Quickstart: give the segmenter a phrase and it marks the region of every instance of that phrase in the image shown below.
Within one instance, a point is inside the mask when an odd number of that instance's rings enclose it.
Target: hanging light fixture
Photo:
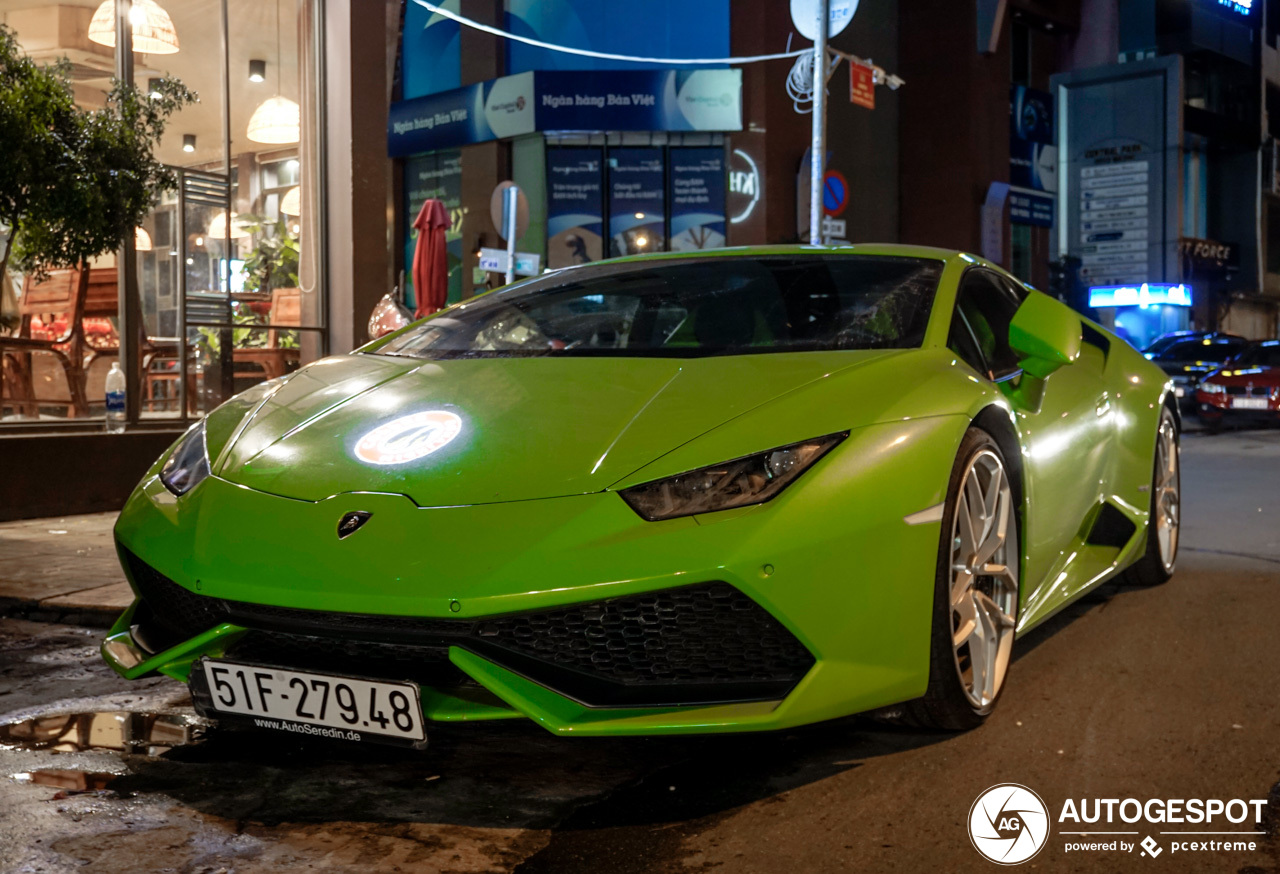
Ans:
[[[196,147],[196,135],[192,134],[183,134],[183,151],[190,153],[195,151]]]
[[[275,66],[277,73],[277,94],[266,100],[255,109],[249,121],[246,135],[249,140],[264,144],[290,144],[300,142],[300,108],[296,102],[279,94],[280,86],[281,55],[280,44],[280,8],[277,0],[277,52]]]
[[[248,78],[250,82],[260,83],[265,81],[266,71],[266,61],[259,59],[251,59],[249,62],[249,71]]]
[[[135,250],[141,252],[148,251],[152,251],[153,246],[151,237],[147,231],[141,227],[137,227],[135,233]]]
[[[132,0],[129,18],[131,27],[133,52],[149,54],[172,54],[179,52],[179,41],[171,16],[154,0]],[[90,22],[87,35],[90,41],[109,47],[115,47],[115,0],[103,0],[96,10]]]
[[[285,97],[277,95],[268,99],[257,107],[250,119],[247,130],[247,139],[264,144],[288,144],[300,142],[300,109],[297,103]]]
[[[227,218],[225,212],[218,212],[212,219],[205,235],[211,240],[223,241],[227,236]],[[240,239],[249,237],[251,233],[243,227],[241,216],[233,213],[230,234],[231,239]]]
[[[300,186],[295,186],[286,192],[280,200],[279,211],[284,214],[292,216],[299,216],[301,211],[300,208]]]

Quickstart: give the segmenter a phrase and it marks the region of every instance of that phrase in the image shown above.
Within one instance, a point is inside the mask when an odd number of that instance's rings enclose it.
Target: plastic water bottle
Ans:
[[[105,381],[106,405],[106,429],[108,433],[124,433],[126,421],[126,378],[118,362],[112,362],[111,366]]]

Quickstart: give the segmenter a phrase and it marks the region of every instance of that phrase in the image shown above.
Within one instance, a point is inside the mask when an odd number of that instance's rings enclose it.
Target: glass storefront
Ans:
[[[118,68],[114,16],[127,13],[133,23],[132,79],[147,94],[165,77],[180,79],[199,99],[171,116],[156,156],[176,173],[177,189],[163,194],[132,240],[136,271],[125,270],[114,252],[93,262],[86,300],[76,301],[78,271],[53,271],[45,281],[11,270],[6,278],[9,302],[2,332],[51,341],[48,349],[3,352],[4,385],[0,422],[24,427],[103,417],[105,375],[117,359],[126,370],[128,392],[136,398],[137,421],[182,420],[203,414],[234,393],[324,355],[327,347],[319,192],[319,10],[315,0],[19,0],[3,4],[0,19],[15,32],[23,51],[41,63],[67,59],[77,101],[84,110],[102,107]],[[120,287],[136,287],[136,306],[120,307]],[[121,360],[121,337],[139,338],[136,352]]]

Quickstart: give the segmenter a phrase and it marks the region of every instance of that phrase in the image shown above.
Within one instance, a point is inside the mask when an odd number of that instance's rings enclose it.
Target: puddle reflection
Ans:
[[[42,717],[0,726],[0,746],[32,750],[71,752],[90,750],[113,750],[146,755],[161,755],[176,747],[188,746],[202,740],[209,723],[199,717],[170,714],[138,713],[123,711],[100,712]]]

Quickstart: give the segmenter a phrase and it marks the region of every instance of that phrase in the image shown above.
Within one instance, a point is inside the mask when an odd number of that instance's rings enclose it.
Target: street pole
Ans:
[[[515,275],[516,239],[519,198],[519,190],[517,186],[512,185],[503,190],[504,202],[505,233],[507,245],[507,267],[505,275],[505,285],[513,282]]]
[[[829,0],[820,0],[817,4],[819,17],[814,48],[813,81],[813,96],[810,193],[810,244],[819,245],[825,242],[822,231],[824,166],[825,162],[826,114],[827,110],[825,89],[826,77],[826,56],[830,17]]]

